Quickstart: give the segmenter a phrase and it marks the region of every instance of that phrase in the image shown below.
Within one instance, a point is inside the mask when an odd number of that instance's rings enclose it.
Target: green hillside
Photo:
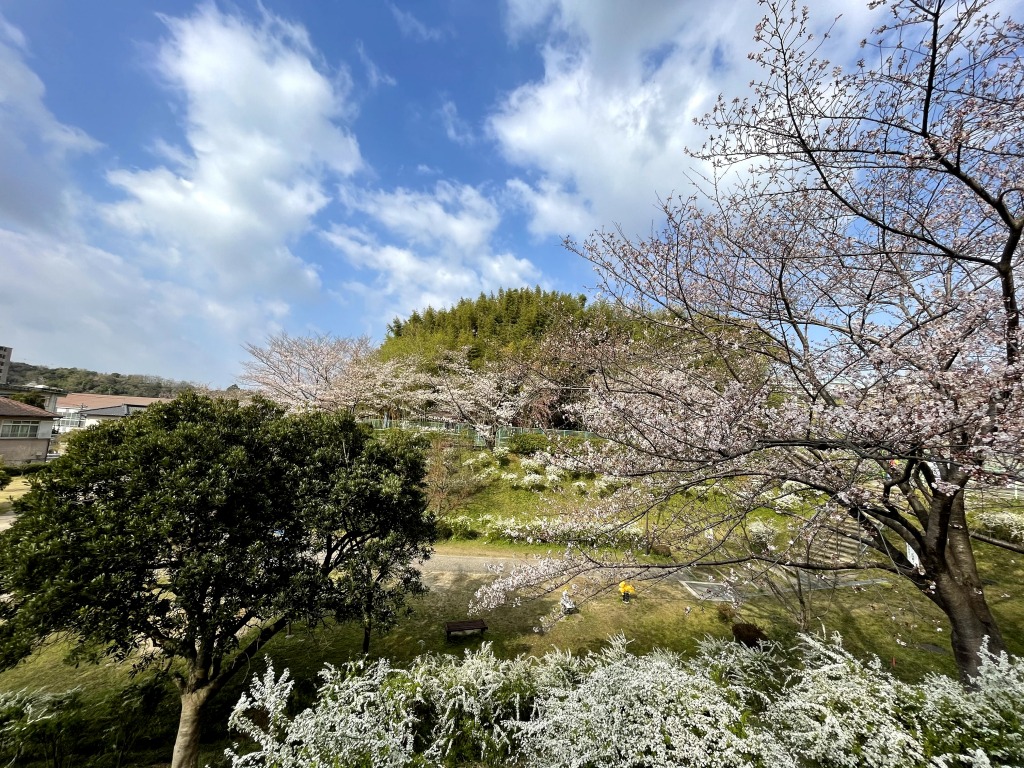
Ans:
[[[140,397],[171,397],[193,385],[187,382],[171,380],[153,376],[134,374],[104,373],[78,368],[54,368],[19,362],[11,362],[8,377],[8,384],[43,384],[73,392],[99,394],[126,395]]]
[[[543,290],[536,287],[501,290],[472,299],[465,298],[449,309],[436,309],[429,307],[422,311],[415,311],[406,319],[395,318],[388,326],[386,338],[380,352],[386,359],[415,355],[430,359],[442,351],[469,347],[469,360],[477,365],[510,352],[526,351],[536,344],[550,328],[563,319],[589,317],[601,312],[601,304],[588,304],[585,296]]]

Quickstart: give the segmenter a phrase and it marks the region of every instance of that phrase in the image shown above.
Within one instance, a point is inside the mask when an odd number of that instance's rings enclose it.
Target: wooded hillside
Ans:
[[[181,391],[193,387],[191,383],[138,374],[104,373],[78,368],[54,368],[19,362],[11,362],[8,377],[8,384],[43,384],[64,389],[70,392],[127,395],[141,397],[172,397]]]
[[[497,294],[482,294],[476,299],[462,299],[452,308],[439,310],[429,307],[421,312],[415,311],[406,319],[397,318],[388,325],[386,338],[381,348],[381,354],[386,359],[415,355],[430,359],[442,351],[469,347],[469,361],[476,366],[509,352],[525,350],[536,343],[553,324],[563,318],[580,318],[600,311],[600,305],[592,304],[588,307],[586,297],[535,288],[500,289]]]

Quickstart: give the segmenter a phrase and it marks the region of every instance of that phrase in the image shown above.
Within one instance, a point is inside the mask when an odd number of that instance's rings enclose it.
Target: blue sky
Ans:
[[[693,164],[682,151],[703,141],[692,119],[706,112],[719,92],[742,95],[756,73],[746,56],[760,11],[753,0],[714,4],[692,0],[552,0],[373,2],[362,0],[278,0],[193,3],[182,0],[1,0],[0,5],[0,322],[0,341],[22,362],[166,376],[226,387],[240,371],[244,342],[258,343],[274,332],[383,336],[387,321],[427,305],[442,306],[483,291],[527,285],[580,293],[596,282],[589,266],[560,247],[562,237],[583,238],[597,228],[620,225],[627,234],[648,233],[657,219],[657,198],[685,189]],[[838,60],[857,54],[856,45],[875,19],[860,3],[831,0],[814,3],[822,22],[845,13],[833,42]]]

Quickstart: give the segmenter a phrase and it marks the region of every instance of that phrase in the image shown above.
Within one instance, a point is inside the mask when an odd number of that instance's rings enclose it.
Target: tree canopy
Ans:
[[[560,320],[576,318],[596,312],[595,305],[587,306],[586,296],[544,290],[537,288],[500,289],[497,294],[482,294],[475,299],[464,298],[448,310],[430,307],[412,312],[406,319],[396,318],[388,325],[388,334],[380,349],[384,359],[413,355],[430,360],[445,352],[453,352],[468,348],[468,360],[476,367],[510,353],[531,348]]]
[[[195,765],[203,706],[288,621],[359,617],[349,592],[334,574],[361,559],[364,549],[374,552],[401,541],[401,566],[424,556],[434,533],[420,484],[424,473],[422,452],[411,439],[397,437],[384,443],[346,416],[319,412],[286,417],[280,407],[261,398],[247,404],[186,394],[169,403],[154,405],[142,414],[73,433],[63,456],[33,478],[31,490],[16,503],[17,521],[0,536],[0,589],[7,597],[0,609],[0,647],[3,663],[13,664],[58,632],[72,637],[78,653],[131,659],[137,666],[158,663],[172,671],[183,705],[173,762],[174,767]]]

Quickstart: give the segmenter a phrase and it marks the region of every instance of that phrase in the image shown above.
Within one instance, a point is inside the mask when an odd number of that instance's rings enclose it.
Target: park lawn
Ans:
[[[445,640],[444,623],[465,618],[474,592],[493,577],[484,574],[440,573],[427,577],[434,583],[427,594],[409,601],[414,613],[401,619],[393,631],[372,637],[370,658],[386,657],[401,666],[422,652],[459,653],[489,641],[498,656],[539,655],[553,648],[583,652],[600,648],[610,636],[623,632],[637,654],[659,647],[690,654],[705,636],[729,637],[731,620],[757,623],[771,639],[785,644],[795,643],[796,623],[776,600],[765,596],[743,602],[733,620],[723,604],[697,601],[673,580],[654,585],[638,584],[638,595],[631,604],[623,604],[614,589],[581,605],[579,612],[556,623],[548,633],[536,632],[541,619],[557,604],[557,595],[516,606],[508,605],[480,615],[488,624],[488,632]],[[899,579],[886,579],[879,584],[837,591],[823,620],[826,633],[839,632],[846,647],[859,656],[878,655],[898,676],[912,681],[929,672],[955,673],[944,617],[931,603]],[[359,658],[363,630],[356,624],[327,623],[311,632],[300,626],[293,627],[291,637],[282,632],[267,645],[265,653],[279,671],[287,667],[296,678],[314,679],[326,663],[337,665]],[[128,681],[131,665],[108,662],[71,666],[61,662],[69,646],[55,644],[0,675],[0,691],[26,687],[58,691],[81,685],[87,695],[99,695]],[[1024,656],[1024,607],[1011,593],[1024,579],[1024,557],[979,544],[980,564],[988,597],[1011,653]],[[509,555],[514,549],[493,543],[459,542],[438,547],[445,554]],[[260,661],[251,672],[262,672]],[[821,635],[821,625],[811,629]]]

